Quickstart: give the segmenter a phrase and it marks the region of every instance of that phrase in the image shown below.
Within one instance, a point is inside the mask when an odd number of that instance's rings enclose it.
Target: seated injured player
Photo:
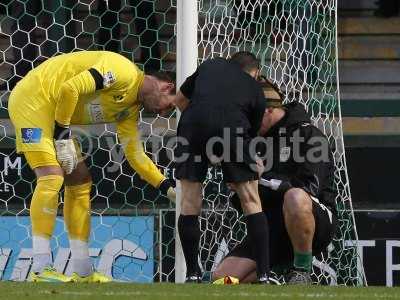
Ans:
[[[259,181],[259,191],[264,213],[269,225],[269,232],[264,238],[269,240],[269,251],[271,268],[277,270],[284,271],[286,284],[308,284],[312,283],[311,274],[313,256],[325,250],[334,236],[337,220],[335,204],[335,193],[333,189],[334,169],[333,159],[327,138],[319,129],[312,124],[302,104],[295,102],[282,105],[283,96],[276,86],[267,81],[264,85],[264,91],[267,101],[267,107],[265,111],[259,133],[262,139],[259,143],[260,156],[264,159],[265,171]],[[256,265],[250,239],[246,236],[223,260],[213,273],[213,281],[228,276],[238,278],[240,283],[248,283],[256,281]],[[241,210],[235,193],[231,199],[235,208]]]
[[[16,86],[12,91],[9,100],[9,111],[11,120],[15,128],[17,152],[23,153],[30,167],[35,173],[37,180],[30,207],[33,249],[33,264],[30,275],[31,281],[69,281],[102,282],[110,280],[100,273],[94,271],[89,256],[88,241],[90,233],[90,194],[92,183],[91,176],[82,158],[78,144],[71,139],[70,125],[83,124],[116,123],[118,136],[128,161],[140,177],[174,201],[175,193],[168,179],[163,176],[157,167],[144,152],[137,125],[140,110],[143,105],[147,111],[163,114],[173,108],[174,94],[174,82],[165,73],[157,72],[151,75],[146,75],[131,61],[121,55],[105,51],[83,51],[57,56],[49,59],[28,73]],[[64,195],[64,219],[68,233],[71,251],[71,258],[73,274],[71,278],[57,272],[52,267],[52,257],[50,247],[50,239],[53,233],[57,212],[59,191],[65,184]]]

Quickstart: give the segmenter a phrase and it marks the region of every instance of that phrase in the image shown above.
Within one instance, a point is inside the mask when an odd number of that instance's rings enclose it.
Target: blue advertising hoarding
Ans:
[[[118,280],[137,282],[152,282],[154,273],[154,217],[150,216],[127,217],[123,216],[92,216],[92,229],[89,247],[89,251],[96,269]],[[13,280],[22,281],[27,278],[31,266],[32,250],[32,243],[30,235],[30,219],[26,216],[1,216],[0,221],[0,279],[5,280]],[[58,218],[51,243],[54,265],[58,271],[70,275],[72,270],[69,261],[70,253],[67,233],[64,229],[63,218]]]

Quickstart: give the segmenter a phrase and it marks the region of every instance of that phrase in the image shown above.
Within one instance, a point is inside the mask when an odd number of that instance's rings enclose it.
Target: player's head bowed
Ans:
[[[247,51],[240,51],[235,53],[230,57],[229,61],[234,63],[240,66],[240,68],[251,76],[256,79],[259,77],[260,73],[260,62],[258,58],[252,53]]]
[[[283,105],[283,100],[284,102],[285,95],[279,87],[269,79],[261,75],[258,79],[262,86],[266,100],[267,100],[266,107],[259,132],[262,136],[263,135],[282,118],[285,113],[285,108]]]
[[[171,72],[155,71],[154,72],[150,71],[151,72],[147,72],[142,86],[139,92],[139,101],[141,101],[146,111],[156,113],[163,115],[167,113],[174,108],[175,90],[175,78]]]

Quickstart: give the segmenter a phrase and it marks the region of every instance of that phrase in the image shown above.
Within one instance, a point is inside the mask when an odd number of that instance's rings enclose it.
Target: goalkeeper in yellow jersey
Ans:
[[[92,183],[90,173],[82,160],[79,147],[71,138],[69,126],[75,124],[116,123],[118,136],[128,161],[134,170],[146,181],[159,190],[171,200],[175,201],[175,192],[169,181],[164,177],[144,152],[137,126],[139,111],[142,106],[149,111],[162,114],[173,108],[174,94],[174,83],[166,74],[159,72],[146,76],[133,62],[118,54],[105,51],[84,51],[56,56],[49,59],[28,73],[16,86],[11,93],[9,100],[9,113],[16,132],[17,152],[23,153],[30,167],[35,173],[37,180],[31,203],[30,212],[32,226],[33,262],[30,281],[52,281],[105,282],[111,280],[100,273],[94,271],[89,257],[88,242],[90,231],[90,192]],[[73,274],[71,278],[55,271],[52,267],[50,240],[54,228],[58,203],[58,192],[65,183],[64,202],[64,218],[69,236]]]

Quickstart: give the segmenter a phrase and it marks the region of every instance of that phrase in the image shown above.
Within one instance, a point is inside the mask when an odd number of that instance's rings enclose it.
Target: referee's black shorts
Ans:
[[[224,181],[230,183],[257,180],[258,176],[256,165],[249,152],[249,148],[250,139],[236,134],[237,130],[232,128],[225,143],[218,142],[224,138],[223,129],[206,122],[186,122],[178,124],[177,141],[177,145],[174,152],[175,158],[175,177],[178,179],[184,179],[197,182],[203,182],[206,178],[208,167],[211,165],[220,164],[224,177]]]
[[[270,248],[270,257],[271,267],[291,265],[294,257],[293,248],[285,226],[283,211],[283,196],[278,199],[269,198],[268,200],[272,203],[278,204],[268,208],[265,213],[268,219],[269,226],[270,240],[269,246]],[[315,220],[315,230],[312,249],[314,256],[326,251],[328,246],[332,240],[336,231],[337,221],[337,217],[333,214],[329,208],[320,203],[318,199],[311,196],[313,208],[313,213]],[[247,237],[245,237],[243,241],[233,248],[227,256],[231,256],[247,258],[255,260],[252,252],[252,248]]]

